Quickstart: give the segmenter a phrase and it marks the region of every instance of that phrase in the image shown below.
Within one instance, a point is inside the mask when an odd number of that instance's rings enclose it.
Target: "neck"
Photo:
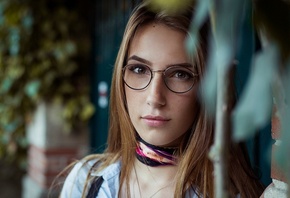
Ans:
[[[135,152],[136,150],[136,156],[139,161],[148,166],[153,166],[151,167],[158,166],[172,166],[176,165],[177,161],[177,157],[175,156],[176,152],[178,149],[177,147],[173,148],[156,146],[149,143],[144,140],[137,134],[137,146]]]
[[[167,197],[173,197],[176,181],[177,163],[177,159],[174,154],[177,150],[177,148],[160,147],[150,144],[146,142],[137,134],[137,138],[136,157],[134,161],[134,166],[130,176],[130,187],[131,195],[134,195],[135,198],[143,198],[148,197],[152,198]]]
[[[176,182],[176,176],[177,166],[156,166],[154,167],[148,166],[139,161],[140,160],[135,159],[134,163],[134,167],[131,172],[130,187],[131,195],[136,198],[165,198],[163,197],[173,198]]]
[[[145,164],[136,159],[135,158],[134,166],[136,170],[138,176],[140,176],[143,180],[147,182],[158,181],[158,183],[162,184],[166,184],[169,182],[167,181],[171,181],[175,180],[175,176],[177,171],[177,166],[156,166],[152,167]]]

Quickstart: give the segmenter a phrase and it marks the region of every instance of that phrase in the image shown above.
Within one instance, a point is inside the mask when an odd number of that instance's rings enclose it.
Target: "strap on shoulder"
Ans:
[[[87,198],[96,198],[98,194],[100,188],[104,180],[102,176],[99,176],[101,177],[96,177],[98,178],[94,179],[90,187],[89,191],[87,195]]]

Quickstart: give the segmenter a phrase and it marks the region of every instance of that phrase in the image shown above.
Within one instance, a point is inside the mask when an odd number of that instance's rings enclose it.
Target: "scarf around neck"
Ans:
[[[176,165],[177,161],[177,157],[174,155],[176,152],[178,148],[176,147],[162,147],[153,145],[149,143],[144,140],[137,134],[137,140],[136,155],[137,159],[142,163],[146,165],[154,167],[156,166],[175,165]]]

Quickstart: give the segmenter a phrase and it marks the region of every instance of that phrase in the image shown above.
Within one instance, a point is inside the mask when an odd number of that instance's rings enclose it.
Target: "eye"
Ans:
[[[166,73],[167,73],[166,76],[170,78],[173,78],[181,80],[188,80],[193,78],[193,74],[188,70],[184,68],[171,68],[169,69],[168,69]]]
[[[185,79],[187,79],[191,77],[190,73],[183,71],[177,71],[175,75],[176,78]]]
[[[129,65],[127,66],[128,70],[135,74],[141,74],[139,75],[145,74],[150,75],[150,69],[146,66],[145,65],[133,64],[134,65]]]

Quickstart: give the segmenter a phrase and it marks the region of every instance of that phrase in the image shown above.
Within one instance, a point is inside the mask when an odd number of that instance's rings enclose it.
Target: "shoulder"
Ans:
[[[76,163],[75,164],[66,178],[61,192],[61,198],[67,198],[82,197],[83,190],[87,181],[87,179],[91,170],[98,161],[98,159],[97,158],[89,161],[84,160],[84,159]]]
[[[119,161],[116,162],[111,164],[105,168],[101,171],[94,173],[91,174],[92,177],[98,178],[102,178],[102,183],[96,185],[99,185],[98,192],[98,197],[118,197],[118,193],[120,184],[119,182],[119,178],[121,167],[121,162]],[[97,182],[97,184],[99,180],[95,180],[90,186],[94,186],[94,183]]]
[[[91,184],[88,179],[88,178],[92,178],[103,177],[104,181],[102,186],[101,189],[105,186],[110,186],[115,185],[117,179],[120,171],[120,163],[119,161],[110,165],[106,167],[102,170],[98,172],[98,167],[99,167],[101,163],[98,157],[92,158],[93,157],[87,158],[86,158],[76,163],[67,177],[63,186],[63,187],[60,198],[77,198],[81,197],[85,189],[86,193],[89,189]],[[88,186],[86,190],[86,185]]]
[[[202,198],[203,197],[202,194],[198,193],[198,189],[196,187],[192,186],[186,191],[186,193],[185,198]]]

